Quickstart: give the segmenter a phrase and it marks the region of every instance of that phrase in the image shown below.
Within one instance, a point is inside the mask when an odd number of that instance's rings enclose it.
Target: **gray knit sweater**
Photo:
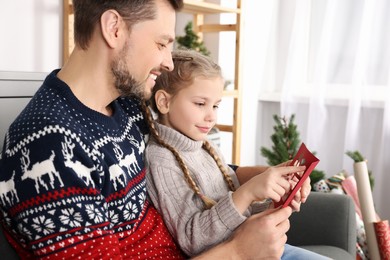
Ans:
[[[173,154],[165,148],[158,145],[151,138],[146,149],[147,179],[147,189],[150,199],[157,209],[161,213],[168,228],[184,252],[190,256],[195,255],[226,239],[249,215],[249,211],[242,215],[237,211],[233,203],[231,193],[215,161],[202,146],[202,141],[195,141],[168,127],[158,124],[157,128],[162,138],[169,144],[178,150],[203,194],[218,202],[210,210],[205,210],[202,200],[197,196],[184,179],[183,174]],[[233,170],[227,166],[236,188],[238,186],[238,180]],[[214,147],[222,158],[218,149]]]

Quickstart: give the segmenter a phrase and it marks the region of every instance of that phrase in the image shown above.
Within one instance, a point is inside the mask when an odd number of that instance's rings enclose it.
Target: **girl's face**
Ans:
[[[163,114],[161,123],[178,131],[190,138],[197,141],[205,140],[208,133],[216,123],[217,119],[217,110],[222,98],[224,84],[223,79],[219,77],[210,79],[202,78],[197,77],[194,81],[193,84],[181,90],[174,96],[167,95],[167,108],[166,113]]]

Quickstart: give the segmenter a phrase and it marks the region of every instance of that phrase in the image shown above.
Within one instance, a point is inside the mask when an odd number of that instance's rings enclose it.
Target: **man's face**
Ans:
[[[155,19],[140,22],[132,26],[130,35],[125,45],[111,65],[112,71],[116,80],[115,84],[121,96],[136,95],[141,98],[146,99],[150,98],[152,89],[155,84],[155,80],[160,74],[162,69],[172,71],[173,65],[171,53],[173,42],[175,38],[175,11],[166,1],[160,0],[156,0],[156,6],[157,10]]]

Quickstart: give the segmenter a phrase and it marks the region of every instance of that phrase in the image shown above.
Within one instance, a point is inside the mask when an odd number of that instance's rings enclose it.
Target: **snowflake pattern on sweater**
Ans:
[[[56,77],[58,69],[50,74],[27,106],[17,118],[7,132],[0,160],[0,207],[4,227],[8,239],[16,248],[19,254],[25,257],[33,256],[41,258],[78,256],[124,258],[143,250],[143,255],[148,255],[146,239],[158,239],[162,249],[155,251],[155,255],[162,254],[168,257],[180,257],[180,253],[175,246],[160,217],[146,200],[145,169],[143,155],[147,130],[140,108],[139,101],[135,98],[120,98],[112,102],[113,115],[109,117],[88,108],[77,99],[67,85]],[[134,236],[139,229],[143,230],[141,235]],[[138,250],[131,241],[137,241]]]

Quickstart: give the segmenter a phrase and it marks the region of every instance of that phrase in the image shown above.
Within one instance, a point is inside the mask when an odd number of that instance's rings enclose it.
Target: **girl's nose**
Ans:
[[[213,106],[207,113],[206,115],[206,119],[205,117],[206,121],[207,121],[211,122],[216,121],[217,116],[217,112],[214,108]]]

